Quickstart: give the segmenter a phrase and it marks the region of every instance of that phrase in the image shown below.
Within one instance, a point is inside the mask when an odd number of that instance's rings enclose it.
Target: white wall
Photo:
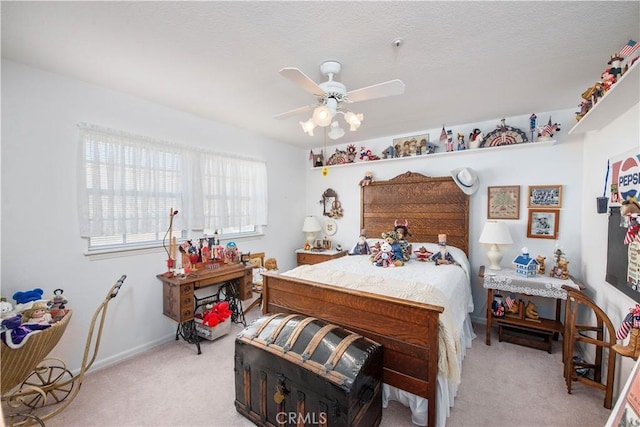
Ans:
[[[605,281],[607,241],[608,216],[597,214],[595,208],[595,198],[602,195],[607,159],[633,149],[640,150],[640,104],[636,104],[604,129],[586,134],[583,142],[584,158],[582,175],[584,196],[581,205],[581,212],[583,219],[581,234],[581,241],[583,260],[580,273],[588,287],[588,292],[601,309],[605,311],[615,327],[617,329],[631,307],[635,306],[635,301]],[[618,357],[615,388],[619,391],[626,381],[634,364],[632,358]]]
[[[480,188],[470,199],[470,260],[473,272],[478,272],[480,266],[487,263],[486,254],[488,247],[477,243],[487,216],[487,186],[521,185],[520,220],[506,220],[515,244],[502,247],[503,259],[502,266],[509,266],[512,260],[520,253],[523,246],[527,246],[532,255],[542,255],[551,260],[556,240],[527,238],[527,213],[526,193],[528,185],[553,184],[563,184],[563,197],[559,230],[561,243],[570,262],[570,268],[575,265],[577,271],[582,259],[580,243],[582,194],[582,146],[579,140],[567,137],[567,130],[575,124],[574,109],[542,113],[536,112],[539,123],[546,123],[549,117],[562,125],[562,130],[553,137],[559,142],[553,145],[526,144],[501,149],[479,149],[453,153],[367,162],[358,162],[349,165],[329,167],[328,176],[322,177],[321,168],[313,168],[307,160],[307,214],[313,214],[322,219],[322,207],[318,202],[326,188],[332,188],[336,191],[344,209],[344,217],[338,220],[338,230],[333,240],[348,249],[356,242],[359,233],[360,191],[358,184],[366,171],[372,171],[376,180],[386,180],[408,171],[417,172],[429,176],[448,176],[453,168],[472,167],[479,174]],[[475,276],[472,289],[475,305],[473,320],[485,322],[486,292]],[[476,126],[487,133],[499,123],[500,117],[493,121],[445,126],[452,129],[454,135],[459,132],[468,135]],[[391,144],[393,138],[398,136],[365,141],[357,145],[369,148],[377,154]],[[529,114],[505,119],[507,124],[525,130],[529,129]],[[548,300],[531,298],[539,304],[541,315],[549,315],[554,306]],[[441,129],[431,129],[417,134],[429,133],[431,141],[439,139]],[[345,144],[324,149],[326,159],[338,148],[344,150]]]
[[[54,354],[66,360],[72,370],[79,368],[90,321],[94,311],[116,279],[123,274],[129,275],[120,294],[111,306],[96,367],[142,350],[173,337],[177,324],[162,315],[162,287],[155,275],[165,271],[165,255],[162,248],[154,251],[100,259],[85,256],[86,242],[79,237],[76,201],[78,123],[87,122],[167,141],[211,148],[219,152],[237,153],[267,160],[269,182],[269,224],[264,237],[247,240],[237,239],[241,251],[263,251],[277,258],[282,269],[289,269],[295,265],[294,252],[302,235],[298,226],[291,227],[291,219],[304,217],[304,202],[298,195],[305,191],[304,181],[290,176],[304,177],[306,163],[295,160],[303,156],[303,150],[207,120],[100,87],[3,60],[2,68],[2,227],[1,294],[10,300],[15,291],[41,287],[49,297],[55,288],[62,288],[74,313],[68,330]]]

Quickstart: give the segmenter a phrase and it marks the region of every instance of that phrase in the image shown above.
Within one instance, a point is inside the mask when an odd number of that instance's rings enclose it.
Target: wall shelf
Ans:
[[[371,161],[358,161],[351,163],[347,163],[325,166],[329,168],[345,167],[364,164],[371,165],[382,162],[399,161],[408,161],[423,160],[445,156],[454,156],[487,153],[504,150],[526,149],[536,147],[550,146],[555,144],[557,140],[550,140],[546,141],[543,141],[514,144],[492,147],[481,148],[447,152],[438,152],[430,154],[415,156],[401,157]],[[312,167],[311,170],[316,169],[321,170],[323,167]]]
[[[627,110],[640,101],[640,60],[637,60],[618,81],[588,112],[582,119],[575,124],[568,134],[580,134],[601,129],[606,126]]]

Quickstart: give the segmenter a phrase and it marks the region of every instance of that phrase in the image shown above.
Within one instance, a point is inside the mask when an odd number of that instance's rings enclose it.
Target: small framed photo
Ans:
[[[423,154],[427,154],[427,146],[430,142],[430,138],[429,134],[423,134],[417,135],[393,139],[393,144],[394,152],[392,157],[401,157],[414,156]]]
[[[519,219],[520,215],[520,186],[493,186],[488,188],[488,198],[487,219]]]
[[[562,185],[541,185],[537,186],[528,186],[528,208],[552,208],[554,209],[561,208],[562,202]]]
[[[559,220],[560,212],[559,210],[536,209],[529,209],[529,213],[527,231],[527,237],[534,238],[556,239],[558,235]]]

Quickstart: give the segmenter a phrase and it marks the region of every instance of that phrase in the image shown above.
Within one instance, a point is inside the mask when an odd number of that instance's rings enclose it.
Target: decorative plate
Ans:
[[[329,236],[333,236],[337,231],[337,225],[336,221],[332,219],[329,219],[324,222],[324,233]]]
[[[505,125],[486,134],[480,146],[483,147],[490,147],[524,143],[528,142],[527,135],[520,129]]]

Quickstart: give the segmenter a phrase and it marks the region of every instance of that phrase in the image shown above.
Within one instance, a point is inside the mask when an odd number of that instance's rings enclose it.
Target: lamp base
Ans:
[[[316,233],[314,232],[307,232],[306,235],[306,242],[309,243],[309,244],[312,248],[315,242]]]
[[[496,271],[502,270],[500,263],[503,257],[499,249],[498,245],[493,244],[490,248],[487,254],[488,259],[489,263],[488,269]]]

